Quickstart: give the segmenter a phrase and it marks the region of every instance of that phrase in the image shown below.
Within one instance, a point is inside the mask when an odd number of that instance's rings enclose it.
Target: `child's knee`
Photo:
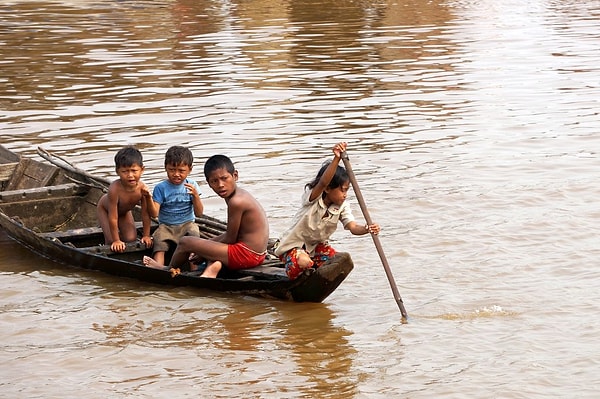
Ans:
[[[314,262],[306,252],[300,252],[302,253],[298,253],[297,259],[297,263],[299,267],[303,269],[307,268],[312,267]]]

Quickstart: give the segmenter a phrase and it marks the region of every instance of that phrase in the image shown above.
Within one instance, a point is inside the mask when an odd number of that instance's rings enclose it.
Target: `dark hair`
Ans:
[[[171,146],[167,151],[165,155],[165,160],[164,165],[178,165],[183,164],[191,168],[193,165],[193,157],[192,153],[188,148],[181,146]]]
[[[335,173],[328,185],[327,188],[334,189],[339,187],[346,183],[350,180],[346,170],[341,166],[338,165],[336,169]],[[321,178],[324,173],[331,163],[331,161],[326,161],[322,166],[318,172],[315,178],[310,182],[306,184],[305,188],[313,189],[317,185]],[[323,197],[327,194],[323,191]]]
[[[208,180],[210,173],[218,169],[224,168],[228,172],[233,175],[235,171],[234,165],[230,158],[224,155],[212,155],[206,162],[204,166],[204,173],[207,180]]]
[[[114,158],[115,165],[116,169],[123,167],[129,167],[135,164],[143,167],[143,158],[141,152],[133,146],[126,146],[117,152]]]

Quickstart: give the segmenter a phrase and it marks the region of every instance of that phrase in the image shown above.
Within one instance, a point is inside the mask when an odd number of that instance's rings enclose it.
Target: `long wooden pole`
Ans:
[[[370,234],[373,240],[383,266],[392,291],[395,299],[398,305],[402,315],[402,322],[406,322],[408,317],[404,305],[385,255],[380,241],[378,235],[374,234]],[[347,153],[343,151],[341,157],[347,172],[364,217],[368,225],[373,224],[371,218],[350,163]]]

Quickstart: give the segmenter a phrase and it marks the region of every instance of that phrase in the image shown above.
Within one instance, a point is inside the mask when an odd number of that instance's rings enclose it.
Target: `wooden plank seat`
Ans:
[[[55,231],[51,232],[39,233],[40,236],[47,238],[54,239],[58,239],[62,241],[67,241],[75,239],[79,239],[95,235],[99,235],[102,234],[102,229],[98,226],[79,228],[61,231]],[[143,222],[139,221],[134,223],[138,229],[142,227],[142,223]]]
[[[90,189],[86,186],[74,183],[67,183],[65,184],[50,186],[38,187],[5,191],[0,192],[0,203],[7,203],[22,202],[34,200],[39,200],[48,198],[65,197],[87,193],[86,192]]]
[[[116,252],[111,250],[110,245],[95,245],[97,246],[85,247],[79,248],[80,250],[95,254],[107,256],[112,254]],[[126,253],[145,252],[147,249],[144,244],[140,241],[130,243],[126,243],[126,248],[122,253]],[[141,263],[141,257],[140,260]]]

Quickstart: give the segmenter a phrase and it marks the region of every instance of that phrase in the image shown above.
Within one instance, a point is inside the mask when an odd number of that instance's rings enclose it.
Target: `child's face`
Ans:
[[[209,185],[213,190],[218,195],[223,198],[228,198],[235,192],[236,188],[236,184],[238,177],[237,170],[232,174],[228,172],[226,168],[219,168],[209,173],[207,181]]]
[[[178,185],[183,184],[186,179],[190,173],[192,169],[191,167],[185,164],[180,164],[176,165],[172,164],[169,164],[164,167],[167,173],[168,180],[173,184]]]
[[[127,188],[135,188],[140,180],[143,172],[144,171],[144,167],[137,164],[132,164],[134,165],[120,167],[115,170],[120,180],[122,185]]]
[[[346,200],[350,185],[349,182],[345,182],[340,186],[334,189],[327,188],[325,191],[326,194],[325,201],[336,205],[341,206],[345,200]]]

